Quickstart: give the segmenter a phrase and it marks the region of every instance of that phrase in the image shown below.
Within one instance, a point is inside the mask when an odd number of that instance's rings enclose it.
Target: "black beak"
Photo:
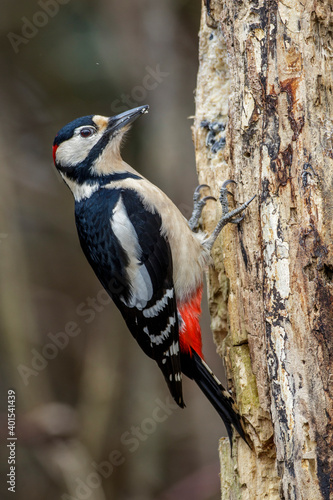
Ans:
[[[131,123],[136,119],[143,114],[148,113],[149,105],[145,105],[135,108],[131,109],[115,116],[109,118],[108,126],[106,131],[112,134],[118,130]]]

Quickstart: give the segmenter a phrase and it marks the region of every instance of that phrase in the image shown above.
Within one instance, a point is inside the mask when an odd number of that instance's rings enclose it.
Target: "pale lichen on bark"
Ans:
[[[200,33],[200,61],[196,99],[196,118],[193,131],[200,182],[210,184],[216,197],[222,181],[230,177],[238,182],[234,192],[239,203],[258,193],[240,227],[228,226],[223,230],[223,243],[214,250],[214,268],[209,275],[212,327],[219,352],[225,357],[228,375],[241,411],[249,423],[247,430],[254,444],[253,454],[238,440],[232,460],[228,444],[223,441],[220,446],[222,485],[222,498],[316,498],[329,499],[333,491],[333,261],[332,257],[333,243],[333,9],[329,0],[307,2],[248,0],[241,2],[212,0],[210,4],[212,15],[208,18],[204,7]],[[210,204],[205,211],[204,224],[209,232],[218,216],[214,205]],[[219,130],[213,125],[221,123],[226,127]]]

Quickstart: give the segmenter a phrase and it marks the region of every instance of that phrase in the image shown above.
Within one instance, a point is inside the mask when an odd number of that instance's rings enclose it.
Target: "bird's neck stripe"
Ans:
[[[100,186],[104,186],[113,182],[130,178],[139,180],[143,178],[131,172],[115,172],[110,174],[98,176],[98,175],[89,174],[84,176],[76,175],[76,170],[80,166],[70,167],[62,167],[61,165],[57,165],[57,167],[64,179],[66,180],[66,178],[74,182],[79,185],[89,184],[94,185],[97,183]]]
[[[105,185],[110,183],[113,182],[130,178],[139,180],[143,178],[140,176],[130,172],[117,172],[110,174],[99,177],[98,176],[98,181],[101,185]]]
[[[76,203],[78,203],[85,199],[89,198],[98,190],[100,186],[97,182],[93,183],[87,183],[87,182],[80,184],[74,181],[69,178],[64,174],[60,172],[61,176],[72,192]]]

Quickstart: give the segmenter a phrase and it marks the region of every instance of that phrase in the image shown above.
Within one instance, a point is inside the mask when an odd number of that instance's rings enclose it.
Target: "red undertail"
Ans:
[[[201,314],[202,286],[201,286],[187,303],[180,306],[179,311],[183,321],[179,336],[180,342],[180,348],[181,352],[189,352],[191,355],[191,348],[203,359],[202,348],[201,330],[199,322]]]

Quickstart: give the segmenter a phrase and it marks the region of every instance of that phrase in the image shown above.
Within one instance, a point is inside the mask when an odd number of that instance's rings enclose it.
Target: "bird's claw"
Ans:
[[[200,198],[201,194],[201,190],[205,188],[210,190],[210,186],[206,184],[200,184],[200,185],[196,187],[193,197],[194,203],[203,203],[203,207],[205,205],[208,200],[212,200],[217,201],[215,197],[210,195]]]
[[[206,184],[201,184],[195,188],[193,197],[194,205],[193,211],[188,223],[192,231],[197,231],[199,228],[199,220],[201,216],[203,208],[208,200],[212,200],[216,201],[216,198],[210,195],[201,198],[201,190],[205,188],[210,189],[210,186]]]
[[[252,202],[256,195],[255,194],[252,198],[235,209],[229,211],[228,198],[228,194],[232,194],[225,188],[229,183],[238,184],[234,181],[229,179],[224,182],[220,190],[220,194],[219,198],[222,208],[222,216],[215,229],[211,236],[206,240],[205,245],[210,251],[212,247],[223,227],[229,223],[238,224],[244,219],[245,215],[241,213],[249,206],[249,204]]]
[[[233,219],[232,219],[228,222],[235,224],[239,224],[245,217],[245,215],[242,215],[241,217]]]
[[[206,184],[201,184],[196,187],[196,188],[193,195],[193,201],[196,202],[200,199],[201,195],[201,190],[205,188],[210,189],[210,188],[211,187]]]
[[[212,200],[216,202],[217,201],[215,197],[210,195],[206,196],[199,201],[204,202],[205,205],[208,200]]]
[[[199,193],[201,189],[206,188],[210,189],[210,186],[206,184],[201,184],[197,186],[194,192],[195,193]]]
[[[222,185],[221,189],[224,188],[226,188],[227,185],[231,183],[236,184],[237,184],[237,182],[231,179],[229,179],[225,181],[224,182]]]

